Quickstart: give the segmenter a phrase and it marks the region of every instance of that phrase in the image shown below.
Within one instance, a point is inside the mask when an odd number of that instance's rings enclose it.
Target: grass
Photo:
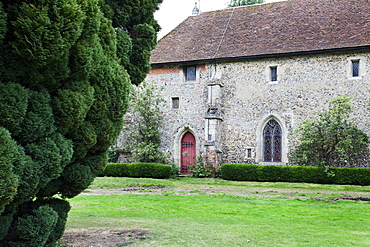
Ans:
[[[227,181],[218,179],[199,179],[187,178],[167,180],[120,178],[98,178],[88,190],[92,191],[97,188],[114,189],[136,186],[167,186],[158,193],[140,193],[132,194],[80,195],[71,200],[72,207],[67,224],[67,228],[106,227],[126,227],[132,229],[138,228],[149,230],[154,237],[129,245],[131,246],[321,246],[370,246],[370,202],[339,200],[329,200],[345,195],[370,196],[370,186],[327,185],[288,183],[263,183]],[[313,198],[320,198],[324,200],[317,200]]]
[[[173,183],[169,180],[154,179],[144,178],[136,179],[138,178],[130,178],[110,177],[97,177],[94,182],[89,188],[104,188],[106,189],[119,188],[137,186],[173,186]]]

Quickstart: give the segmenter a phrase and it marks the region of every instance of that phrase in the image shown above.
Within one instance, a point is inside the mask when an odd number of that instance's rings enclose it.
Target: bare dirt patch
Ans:
[[[76,247],[112,247],[127,246],[134,242],[146,239],[151,237],[149,232],[145,230],[139,229],[114,228],[80,228],[78,229],[66,229],[64,234],[60,242],[61,246]]]
[[[325,200],[328,201],[332,201],[345,200],[362,201],[370,201],[370,197],[357,196],[353,196],[349,195],[351,196],[344,196],[336,198],[325,199],[321,198],[315,198],[316,200],[321,201]]]
[[[103,188],[91,188],[80,194],[89,195],[111,195],[116,194],[114,195],[125,194],[154,194],[159,194],[163,191],[169,189],[173,188],[172,187],[164,186],[130,186],[132,187],[116,188],[111,188],[107,189]]]
[[[337,200],[347,200],[370,201],[370,198],[367,192],[351,192],[339,191],[334,194],[341,194],[341,196],[336,197],[332,197],[327,192],[319,192],[322,197],[316,197],[310,193],[310,190],[291,188],[277,189],[279,188],[266,188],[244,187],[239,186],[226,188],[221,186],[194,185],[190,185],[185,187],[153,186],[132,186],[121,188],[92,188],[81,194],[88,195],[106,195],[141,194],[160,194],[184,196],[193,196],[201,194],[212,195],[229,195],[251,197],[262,197],[288,199],[303,199],[311,200],[309,199],[334,201]]]

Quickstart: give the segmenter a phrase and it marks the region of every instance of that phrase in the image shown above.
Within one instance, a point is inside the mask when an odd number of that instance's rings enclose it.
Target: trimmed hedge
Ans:
[[[169,178],[171,174],[171,166],[166,165],[157,163],[108,163],[104,171],[100,176],[119,177],[131,177],[154,178],[159,178],[157,179]]]
[[[225,164],[221,166],[221,174],[222,178],[227,180],[244,181],[278,182],[302,182],[309,183],[332,184],[366,185],[370,185],[370,169],[366,168],[341,168],[333,167],[329,168],[329,172],[332,176],[327,173],[323,167],[299,166],[287,166],[265,165],[239,164]]]

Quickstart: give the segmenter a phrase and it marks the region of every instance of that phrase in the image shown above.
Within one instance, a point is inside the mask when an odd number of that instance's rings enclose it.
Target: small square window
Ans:
[[[185,75],[186,81],[196,81],[196,66],[189,66],[185,67]]]
[[[252,158],[252,148],[247,148],[246,151],[246,158]]]
[[[270,67],[270,81],[275,81],[273,82],[277,81],[278,74],[277,73],[277,66],[272,66],[274,67]]]
[[[352,77],[359,77],[360,73],[359,74],[360,70],[359,72],[360,68],[360,61],[358,60],[352,60]]]
[[[179,98],[177,97],[173,97],[172,100],[172,109],[179,109]]]

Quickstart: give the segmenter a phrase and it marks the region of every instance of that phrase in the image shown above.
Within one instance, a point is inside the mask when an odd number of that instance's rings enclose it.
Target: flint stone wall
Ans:
[[[298,124],[310,116],[315,116],[317,112],[326,110],[329,105],[329,101],[340,96],[347,96],[352,97],[351,103],[354,108],[353,117],[357,118],[356,125],[370,136],[369,106],[370,70],[370,50],[360,52],[344,52],[289,56],[285,57],[244,60],[236,62],[219,62],[198,65],[198,73],[196,82],[185,82],[182,66],[163,67],[154,68],[145,80],[163,87],[162,95],[167,102],[163,111],[164,117],[162,141],[162,150],[178,163],[180,158],[178,152],[181,133],[190,130],[197,138],[197,153],[205,155],[207,149],[205,145],[211,127],[207,126],[209,122],[205,117],[209,107],[210,89],[209,82],[217,75],[223,86],[220,93],[219,113],[223,116],[211,130],[215,133],[213,153],[219,153],[218,164],[248,162],[259,163],[263,162],[262,131],[267,121],[272,118],[276,119],[282,127],[283,133],[283,154],[282,163],[288,163],[289,153],[297,143],[297,137],[293,134]],[[360,76],[355,78],[351,74],[351,60],[360,60]],[[278,71],[278,82],[270,82],[270,67],[276,67]],[[179,109],[172,109],[172,100],[175,96],[179,98]]]

